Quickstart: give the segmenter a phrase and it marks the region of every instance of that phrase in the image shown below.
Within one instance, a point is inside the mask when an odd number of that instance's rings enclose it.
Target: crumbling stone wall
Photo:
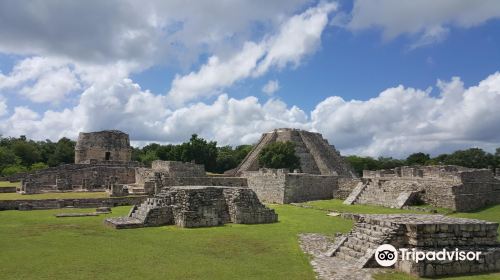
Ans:
[[[327,199],[331,199],[338,186],[338,176],[319,175],[300,173],[290,173],[286,170],[282,169],[261,169],[256,172],[244,172],[243,175],[248,181],[248,186],[255,191],[261,201],[269,203],[284,203],[301,202],[313,200]]]
[[[36,193],[52,191],[69,191],[74,189],[97,190],[103,190],[111,177],[116,177],[119,184],[129,184],[135,182],[135,168],[139,164],[135,162],[123,163],[123,161],[120,165],[100,164],[91,165],[87,164],[69,164],[36,171],[29,174],[22,181],[21,192],[26,194],[31,193]]]
[[[132,150],[131,148],[128,134],[115,130],[107,130],[103,131],[86,133],[84,132],[80,132],[75,149],[75,163],[84,163],[89,160],[106,161],[117,161],[126,162],[131,161],[131,154]]]
[[[338,187],[336,191],[333,196],[334,198],[341,199],[346,199],[349,195],[356,187],[362,180],[358,178],[351,178],[339,177],[338,180]]]
[[[480,170],[467,168],[456,166],[426,166],[424,167],[403,167],[390,170],[368,171],[364,171],[363,180],[368,180],[368,186],[365,191],[373,191],[374,194],[381,193],[386,193],[390,195],[383,195],[387,199],[391,198],[390,194],[396,195],[405,192],[419,192],[419,198],[424,202],[437,207],[449,208],[458,211],[469,211],[490,205],[500,203],[500,180],[496,179],[490,170]],[[358,203],[365,203],[370,204],[369,196],[365,201],[358,201]],[[360,196],[364,196],[361,192]]]

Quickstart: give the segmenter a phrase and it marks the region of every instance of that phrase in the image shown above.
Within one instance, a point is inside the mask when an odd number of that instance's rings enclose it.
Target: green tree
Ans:
[[[19,140],[15,141],[12,146],[12,149],[15,154],[15,155],[19,157],[21,161],[21,164],[27,167],[31,166],[33,163],[41,161],[41,157],[39,152],[35,143],[31,141],[28,142],[24,136],[21,136]]]
[[[358,175],[362,177],[362,171],[365,170],[375,170],[379,169],[380,164],[377,160],[372,158],[373,157],[363,157],[352,155],[351,156],[347,156],[346,159],[350,164]]]
[[[408,156],[406,160],[406,164],[409,165],[424,165],[431,159],[429,154],[425,154],[425,153],[420,152],[418,153],[414,153]]]
[[[144,153],[143,153],[139,156],[140,162],[144,163],[147,166],[151,166],[152,161],[157,160],[159,159],[157,155],[155,150],[150,150]]]
[[[259,155],[259,162],[260,166],[268,168],[284,168],[288,169],[292,171],[300,168],[300,160],[295,154],[295,143],[288,141],[284,142],[276,142],[269,144],[264,147]]]
[[[183,143],[175,148],[178,149],[176,157],[180,156],[180,160],[184,162],[189,162],[193,161],[198,164],[203,164],[206,170],[210,172],[216,172],[217,162],[217,155],[218,153],[215,141],[207,142],[204,138],[199,138],[197,134],[193,134],[189,142]]]
[[[63,137],[57,142],[55,146],[54,153],[50,156],[49,157],[48,162],[47,162],[49,166],[56,166],[61,164],[65,164],[74,163],[74,151],[76,143],[73,141],[67,138]]]
[[[446,158],[444,163],[447,164],[458,165],[471,168],[487,168],[495,165],[495,157],[491,154],[486,152],[479,148],[472,148],[465,150],[460,150],[456,151],[448,156]]]
[[[219,173],[223,173],[224,171],[229,170],[235,168],[238,164],[238,162],[236,158],[236,153],[231,146],[225,146],[223,147],[219,147],[218,149],[217,158],[216,163],[217,161],[216,172]]]
[[[0,145],[0,172],[6,167],[10,165],[15,165],[20,163],[20,159],[15,155],[13,151],[6,147],[1,147]]]

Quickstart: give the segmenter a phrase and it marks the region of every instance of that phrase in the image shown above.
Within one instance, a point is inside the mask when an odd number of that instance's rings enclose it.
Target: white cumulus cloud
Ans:
[[[421,0],[417,1],[405,0],[398,1],[388,0],[356,0],[350,15],[342,14],[332,21],[336,25],[342,25],[353,31],[376,28],[381,30],[384,38],[388,40],[404,34],[416,37],[416,42],[409,47],[414,48],[419,47],[443,40],[448,33],[450,27],[469,28],[482,24],[488,20],[500,17],[500,2],[495,0],[480,0],[476,1],[462,0],[442,0],[438,1],[428,0]]]
[[[266,37],[258,43],[247,41],[241,50],[227,59],[222,59],[215,55],[209,58],[207,63],[201,66],[199,70],[183,76],[176,76],[168,93],[168,99],[176,106],[181,106],[187,102],[203,97],[213,96],[219,93],[225,88],[240,80],[251,77],[255,77],[265,74],[272,66],[280,69],[288,65],[297,66],[305,55],[312,53],[317,47],[321,40],[321,35],[328,22],[328,15],[336,9],[337,5],[333,3],[326,3],[322,2],[316,6],[310,8],[300,14],[293,16],[282,23],[277,34]]]

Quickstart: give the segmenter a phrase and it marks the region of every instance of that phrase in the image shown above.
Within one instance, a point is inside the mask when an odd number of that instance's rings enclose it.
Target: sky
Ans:
[[[62,137],[76,138],[79,132],[118,129],[130,134],[133,145],[141,146],[151,142],[178,143],[187,141],[193,132],[224,146],[256,143],[263,132],[282,127],[290,127],[319,132],[344,155],[387,156],[402,158],[414,152],[425,152],[434,155],[472,147],[479,147],[491,152],[500,146],[500,1],[490,0],[469,1],[465,0],[420,1],[384,0],[328,1],[295,0],[257,1],[124,1],[118,0],[96,1],[24,1],[0,0],[0,134],[4,137],[25,135],[30,139],[56,141]]]

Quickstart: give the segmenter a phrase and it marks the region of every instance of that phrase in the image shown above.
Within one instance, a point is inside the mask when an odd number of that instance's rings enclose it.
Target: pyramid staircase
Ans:
[[[378,246],[390,243],[392,237],[396,235],[400,229],[399,225],[375,221],[367,222],[363,221],[363,218],[360,219],[346,236],[341,237],[340,241],[336,242],[334,246],[327,253],[328,256],[347,262],[357,268],[372,267],[374,260],[374,254]]]

